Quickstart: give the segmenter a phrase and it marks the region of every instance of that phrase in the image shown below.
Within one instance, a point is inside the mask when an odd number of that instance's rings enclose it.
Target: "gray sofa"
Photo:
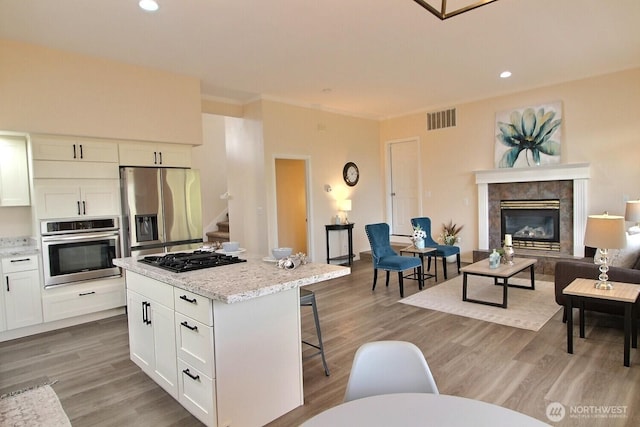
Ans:
[[[580,260],[564,261],[560,261],[556,263],[554,280],[555,284],[555,299],[558,304],[564,306],[564,312],[563,321],[566,321],[567,314],[566,309],[565,297],[561,291],[572,282],[575,278],[585,278],[597,280],[599,273],[598,265],[594,264],[593,259],[594,250],[588,247],[585,251],[586,257]],[[639,257],[632,268],[610,267],[608,274],[610,281],[632,283],[640,285],[640,259]],[[591,302],[587,302],[584,309],[595,311],[619,315],[623,315],[623,310],[621,306]]]

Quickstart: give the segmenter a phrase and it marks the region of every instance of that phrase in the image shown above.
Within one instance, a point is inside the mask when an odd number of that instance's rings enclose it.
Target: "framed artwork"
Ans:
[[[560,162],[562,111],[561,101],[537,106],[531,106],[504,111],[496,114],[495,131],[495,168],[503,168],[535,167],[542,165],[555,164]]]

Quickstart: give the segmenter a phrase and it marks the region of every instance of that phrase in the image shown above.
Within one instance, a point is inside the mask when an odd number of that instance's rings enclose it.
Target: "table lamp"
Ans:
[[[621,216],[608,215],[606,213],[602,215],[592,215],[587,217],[586,229],[584,241],[585,245],[591,247],[598,248],[599,252],[600,265],[599,269],[600,273],[598,277],[599,281],[595,283],[595,288],[608,290],[613,288],[612,284],[608,280],[608,249],[620,249],[626,247],[625,218]]]
[[[344,224],[348,224],[349,222],[347,216],[347,212],[350,212],[352,209],[352,204],[350,199],[344,199],[339,202],[339,210],[344,212],[345,213],[344,220]]]
[[[640,199],[635,201],[627,201],[626,205],[625,216],[625,220],[631,222],[635,222],[635,225],[629,229],[630,234],[640,233]]]

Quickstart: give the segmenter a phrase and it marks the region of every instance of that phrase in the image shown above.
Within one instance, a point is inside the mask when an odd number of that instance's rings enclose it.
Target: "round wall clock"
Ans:
[[[352,162],[348,162],[344,165],[343,172],[343,178],[345,182],[349,186],[354,186],[358,183],[359,177],[359,172],[358,168],[356,164]]]

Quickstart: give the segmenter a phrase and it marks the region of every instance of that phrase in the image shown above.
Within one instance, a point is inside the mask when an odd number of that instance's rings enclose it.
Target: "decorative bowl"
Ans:
[[[272,253],[273,257],[277,260],[288,257],[290,256],[292,252],[292,248],[286,247],[282,247],[280,248],[276,248],[272,249]]]
[[[231,241],[233,242],[224,242],[222,243],[222,247],[225,252],[235,252],[239,250],[239,242]]]

